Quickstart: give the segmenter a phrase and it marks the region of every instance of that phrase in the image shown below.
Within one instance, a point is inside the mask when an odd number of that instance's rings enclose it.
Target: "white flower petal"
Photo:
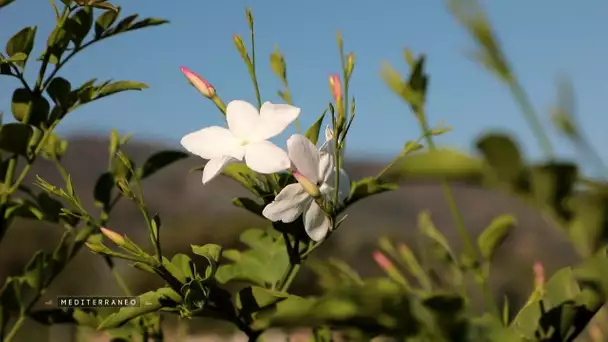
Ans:
[[[257,172],[264,174],[269,174],[279,172],[287,169],[292,165],[286,152],[272,143],[267,141],[262,141],[260,142],[251,143],[245,146],[245,161],[248,167]]]
[[[267,140],[280,134],[299,116],[301,109],[287,104],[274,104],[270,102],[266,102],[261,106],[260,113],[260,123],[256,128],[255,132],[252,132],[251,139],[253,141]]]
[[[238,145],[238,142],[230,131],[225,128],[217,126],[211,126],[188,134],[181,139],[181,145],[188,151],[205,159],[211,159],[226,156],[231,156],[241,160],[244,154],[244,149]]]
[[[261,122],[261,118],[256,108],[248,102],[240,100],[234,100],[229,103],[226,108],[226,117],[229,129],[235,137],[249,141],[259,127]]]
[[[289,157],[291,161],[299,173],[300,173],[312,183],[317,184],[320,179],[319,176],[319,162],[320,156],[317,149],[308,138],[299,134],[293,134],[287,141],[287,146]]]
[[[335,168],[327,174],[327,177],[324,182],[320,188],[321,193],[328,199],[333,200],[335,185]],[[346,172],[342,169],[340,169],[339,191],[338,196],[338,200],[341,202],[345,200],[349,195],[351,186],[349,177]]]
[[[318,169],[318,179],[323,181],[321,182],[326,182],[332,171],[335,168],[333,155],[328,153],[321,153],[320,155],[320,159]]]
[[[263,216],[274,222],[281,221],[285,223],[289,223],[294,221],[305,211],[312,201],[312,199],[303,189],[300,184],[296,183],[288,185],[275,197],[274,201],[267,205],[262,212]]]
[[[330,222],[326,215],[320,207],[316,202],[312,202],[310,206],[304,213],[304,224],[305,230],[307,234],[313,241],[317,242],[323,240],[326,236],[330,228]]]
[[[223,156],[225,157],[221,157],[210,159],[205,166],[203,171],[202,180],[203,184],[207,183],[216,177],[223,169],[227,165],[232,163],[239,162],[239,160],[228,156]]]

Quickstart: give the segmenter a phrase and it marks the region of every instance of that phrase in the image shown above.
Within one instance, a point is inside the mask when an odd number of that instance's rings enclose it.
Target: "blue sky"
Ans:
[[[340,69],[335,38],[338,28],[343,33],[346,50],[356,52],[357,62],[351,90],[357,99],[357,117],[350,136],[349,153],[353,156],[388,158],[399,151],[404,142],[418,137],[418,128],[407,107],[387,89],[377,75],[384,60],[405,71],[402,53],[404,47],[427,54],[431,77],[428,112],[432,124],[444,119],[454,130],[440,139],[440,143],[469,150],[476,136],[486,129],[498,129],[513,132],[534,157],[540,155],[536,143],[507,90],[485,71],[467,59],[464,53],[474,46],[449,13],[443,1],[384,0],[380,1],[313,0],[305,1],[252,0],[182,1],[177,5],[164,1],[114,1],[126,14],[139,13],[143,16],[163,17],[171,21],[169,25],[126,34],[92,47],[73,60],[64,70],[62,75],[79,84],[89,79],[132,79],[148,83],[152,87],[142,92],[123,93],[87,106],[71,114],[59,130],[63,134],[94,132],[106,135],[113,126],[123,133],[133,132],[136,139],[158,139],[178,149],[181,136],[208,125],[223,124],[216,108],[189,85],[179,70],[180,65],[187,66],[213,83],[224,100],[239,99],[254,101],[254,93],[246,69],[233,45],[232,34],[248,35],[244,10],[248,5],[253,9],[257,31],[258,70],[263,100],[279,101],[276,95],[279,83],[270,70],[268,56],[276,43],[285,55],[288,66],[288,75],[296,105],[302,108],[302,123],[307,127],[320,114],[330,98],[327,75]],[[605,100],[608,96],[608,48],[604,41],[608,28],[608,2],[598,0],[585,2],[538,0],[512,0],[508,1],[487,1],[486,8],[520,80],[531,96],[535,106],[545,117],[555,97],[555,81],[560,74],[572,77],[578,96],[578,110],[584,129],[596,146],[607,147]],[[18,0],[14,4],[0,11],[0,41],[4,42],[23,26],[39,24],[38,52],[55,20],[47,1]],[[4,76],[0,81],[0,110],[10,113],[10,93],[17,83]],[[572,155],[569,145],[553,136],[562,155]]]

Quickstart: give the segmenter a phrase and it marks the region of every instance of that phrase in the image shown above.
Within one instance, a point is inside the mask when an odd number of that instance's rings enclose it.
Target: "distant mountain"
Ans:
[[[189,173],[190,168],[203,164],[201,158],[193,157],[170,166],[144,182],[144,193],[151,210],[159,212],[163,221],[162,235],[164,247],[171,252],[189,252],[189,244],[201,244],[211,242],[234,245],[239,231],[249,227],[264,227],[264,221],[239,208],[232,206],[231,199],[238,196],[248,196],[247,192],[232,180],[222,177],[203,187],[199,173]],[[382,194],[356,204],[349,209],[347,219],[338,232],[314,256],[321,258],[332,256],[344,259],[364,275],[379,275],[378,271],[370,258],[379,236],[386,235],[415,244],[417,217],[420,211],[429,209],[436,225],[456,246],[460,245],[453,220],[443,197],[441,188],[438,184],[413,182],[404,184],[398,191]],[[575,254],[561,235],[544,221],[540,215],[517,200],[502,194],[463,184],[456,184],[453,189],[469,231],[474,237],[498,215],[506,213],[514,214],[518,219],[518,226],[500,251],[494,276],[497,285],[504,289],[531,283],[531,264],[535,259],[545,262],[549,270],[575,260]],[[68,152],[64,158],[64,165],[71,174],[75,190],[88,206],[92,208],[92,190],[97,178],[106,168],[108,157],[108,143],[106,139],[88,136],[70,138]],[[33,251],[38,248],[51,249],[61,229],[29,221],[18,221],[12,228],[0,247],[0,281],[21,268]],[[93,293],[113,288],[107,271],[99,260],[92,258],[90,252],[84,250],[71,270],[72,274],[62,275],[55,292]],[[125,200],[117,208],[110,223],[112,229],[126,234],[143,245],[148,246],[146,229],[138,210]],[[124,149],[139,165],[151,154],[166,147],[153,142],[132,141]],[[373,175],[384,166],[379,163],[353,159],[347,162],[346,168],[353,180]],[[54,185],[63,186],[61,178],[51,163],[43,161],[36,164],[26,182],[32,183],[36,173]],[[141,288],[150,288],[150,278],[135,277],[131,281]]]

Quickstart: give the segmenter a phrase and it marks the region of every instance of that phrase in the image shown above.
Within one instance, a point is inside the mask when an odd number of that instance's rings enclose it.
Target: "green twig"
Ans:
[[[512,95],[520,107],[528,124],[534,133],[539,144],[546,157],[553,159],[554,157],[554,151],[550,140],[544,129],[539,117],[537,114],[526,93],[519,83],[513,78],[508,84],[510,90]]]

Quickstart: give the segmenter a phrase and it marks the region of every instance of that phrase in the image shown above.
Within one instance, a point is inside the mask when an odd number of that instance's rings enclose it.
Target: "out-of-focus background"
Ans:
[[[248,35],[243,9],[250,5],[256,18],[258,71],[263,100],[278,101],[276,94],[279,84],[270,71],[268,57],[276,43],[287,59],[288,76],[295,103],[302,108],[302,127],[307,127],[317,118],[330,98],[326,77],[339,69],[335,32],[341,29],[347,51],[355,52],[357,60],[351,91],[357,97],[357,117],[349,138],[346,168],[352,179],[373,175],[398,153],[405,141],[419,138],[418,126],[406,106],[385,87],[377,73],[384,60],[403,70],[402,49],[406,47],[429,55],[428,71],[431,75],[428,111],[432,125],[443,119],[455,130],[439,138],[439,143],[471,151],[474,138],[487,129],[500,129],[514,134],[531,159],[540,156],[534,140],[507,91],[487,73],[464,56],[471,44],[442,3],[389,0],[379,2],[319,1],[181,1],[179,5],[166,2],[118,3],[124,12],[170,19],[172,24],[112,39],[83,53],[65,68],[64,74],[75,84],[90,79],[132,79],[148,83],[152,87],[140,93],[126,93],[82,107],[58,131],[71,139],[65,162],[79,196],[92,208],[92,191],[95,180],[106,169],[108,137],[111,128],[135,134],[125,151],[138,163],[159,149],[180,149],[179,138],[195,129],[222,123],[216,108],[189,86],[178,67],[184,64],[212,82],[225,102],[235,99],[254,100],[250,79],[232,43],[232,34]],[[576,86],[581,124],[594,146],[607,146],[606,116],[602,114],[608,79],[608,49],[600,40],[608,30],[608,3],[597,1],[583,5],[569,1],[515,1],[486,3],[487,10],[520,79],[539,111],[546,114],[555,97],[555,77],[566,72]],[[216,243],[236,247],[238,233],[248,227],[264,227],[264,221],[231,205],[230,198],[246,195],[245,191],[227,179],[218,179],[203,188],[199,173],[189,173],[189,169],[203,163],[195,157],[169,167],[144,183],[146,202],[163,217],[162,244],[168,254],[189,251],[190,244]],[[456,198],[472,235],[478,234],[497,215],[510,212],[518,217],[518,226],[499,254],[493,277],[496,296],[510,296],[513,306],[521,305],[532,285],[532,262],[543,261],[548,272],[576,260],[576,254],[561,235],[532,210],[515,199],[466,184],[456,184]],[[384,194],[356,204],[349,211],[349,218],[338,233],[313,255],[317,258],[337,257],[346,261],[367,277],[381,274],[370,257],[379,236],[387,235],[415,246],[417,214],[429,209],[437,226],[458,246],[457,236],[439,185],[431,183],[409,182],[396,192]],[[31,221],[16,222],[0,247],[0,281],[20,271],[35,249],[52,249],[61,234],[61,229]],[[120,293],[101,259],[84,250],[48,292],[48,299],[58,294],[116,294]],[[39,40],[51,30],[54,18],[49,4],[32,0],[20,0],[0,12],[0,41],[6,41],[23,26],[39,24]],[[110,227],[145,245],[148,235],[138,210],[128,202],[120,203],[110,222]],[[157,287],[156,280],[122,263],[120,269],[136,293]],[[10,100],[15,80],[3,77],[0,81],[0,109],[10,113]],[[63,184],[54,167],[41,161],[30,175],[40,175],[56,186]],[[300,293],[314,293],[310,272],[300,272],[293,289]],[[577,157],[566,142],[555,140],[563,158]],[[221,327],[208,323],[191,325],[192,330]],[[275,140],[280,146],[291,131]],[[591,176],[596,171],[590,167],[586,170]],[[547,130],[553,131],[547,118]]]

